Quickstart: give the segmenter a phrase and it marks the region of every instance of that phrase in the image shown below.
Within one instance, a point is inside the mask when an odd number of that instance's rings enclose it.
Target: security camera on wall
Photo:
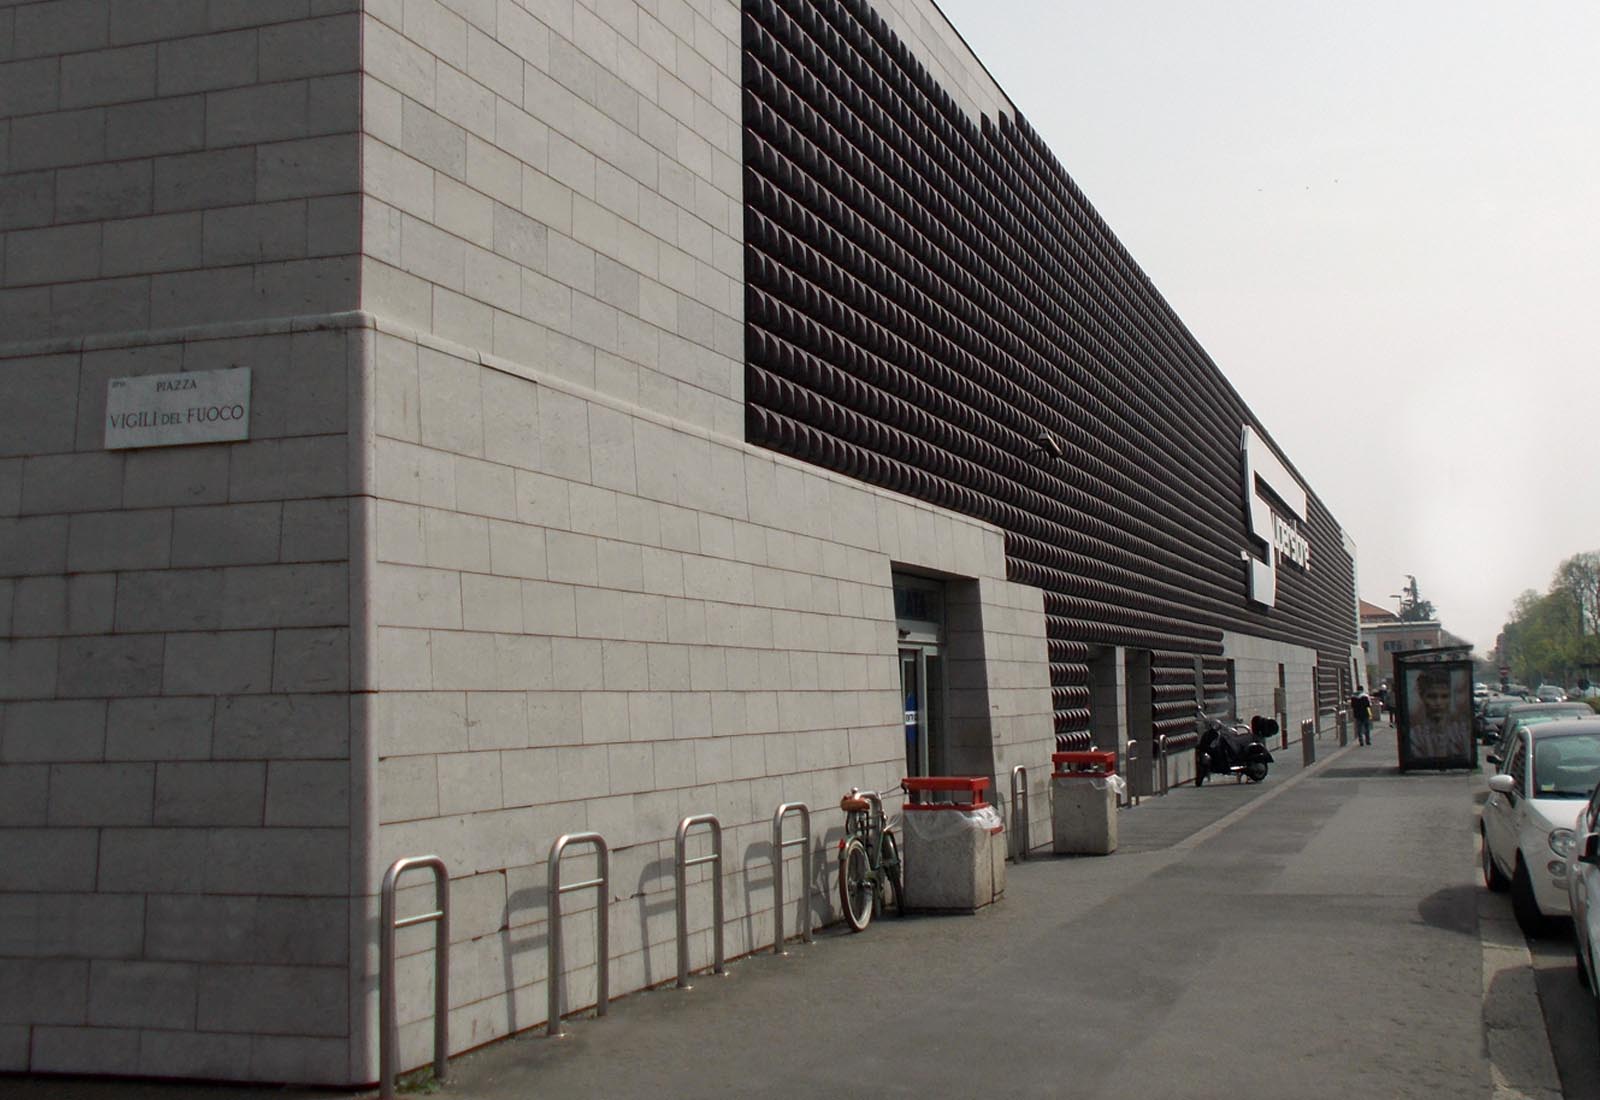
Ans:
[[[1064,452],[1060,443],[1049,431],[1042,431],[1036,439],[1036,456],[1043,459],[1062,460]]]

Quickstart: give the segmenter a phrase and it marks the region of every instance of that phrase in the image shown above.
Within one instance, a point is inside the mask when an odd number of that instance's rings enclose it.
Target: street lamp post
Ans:
[[[1403,588],[1402,593],[1395,593],[1389,594],[1389,598],[1397,600],[1397,610],[1396,617],[1398,621],[1404,622],[1407,609],[1409,605],[1405,593],[1410,590]],[[1385,682],[1393,684],[1395,680],[1394,660],[1393,653],[1385,653],[1379,667],[1386,672]],[[1393,644],[1397,646],[1403,644],[1397,640]]]

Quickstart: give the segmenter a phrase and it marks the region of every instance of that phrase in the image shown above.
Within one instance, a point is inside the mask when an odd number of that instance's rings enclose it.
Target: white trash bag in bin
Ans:
[[[979,830],[988,835],[1004,826],[996,806],[987,805],[976,810],[945,810],[903,813],[902,818],[910,845],[913,834],[919,840],[939,842],[969,831]]]

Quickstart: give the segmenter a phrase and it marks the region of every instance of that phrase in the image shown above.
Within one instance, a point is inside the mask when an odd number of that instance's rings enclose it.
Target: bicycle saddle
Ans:
[[[840,802],[841,810],[848,813],[855,812],[868,812],[871,806],[867,799],[854,795],[845,795]]]

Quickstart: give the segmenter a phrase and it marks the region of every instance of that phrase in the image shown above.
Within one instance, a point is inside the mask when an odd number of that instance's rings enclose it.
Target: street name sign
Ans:
[[[112,379],[108,382],[104,444],[106,450],[233,441],[249,439],[250,368],[241,368],[161,374]]]

